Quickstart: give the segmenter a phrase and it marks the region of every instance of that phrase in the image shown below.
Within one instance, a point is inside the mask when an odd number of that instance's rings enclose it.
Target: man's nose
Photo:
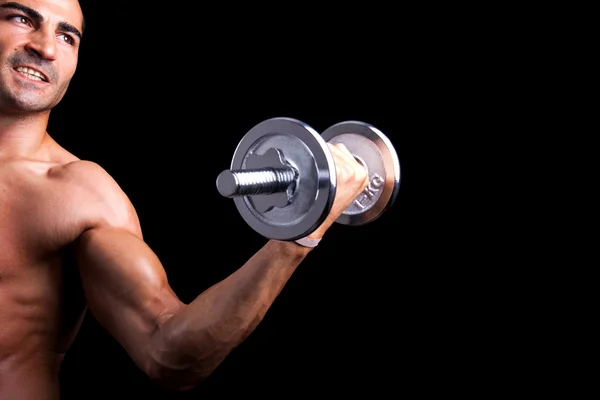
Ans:
[[[56,37],[53,31],[43,29],[39,29],[31,33],[31,38],[26,47],[30,51],[35,53],[42,58],[52,60],[56,59],[57,48]]]

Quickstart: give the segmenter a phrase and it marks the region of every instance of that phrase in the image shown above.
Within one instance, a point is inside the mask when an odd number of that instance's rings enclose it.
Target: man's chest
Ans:
[[[40,257],[49,257],[72,242],[80,234],[77,212],[69,198],[68,188],[62,182],[50,179],[42,165],[29,165],[25,164],[5,165],[0,164],[0,265],[13,264],[9,261],[34,262]]]

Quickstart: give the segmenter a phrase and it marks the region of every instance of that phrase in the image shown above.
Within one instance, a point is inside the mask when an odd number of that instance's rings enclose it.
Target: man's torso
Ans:
[[[83,201],[77,190],[63,176],[64,168],[61,164],[26,160],[0,161],[0,400],[6,395],[17,393],[27,399],[37,390],[47,396],[54,391],[61,361],[80,325],[85,311],[85,306],[77,271],[69,246],[85,228],[85,218],[77,203]]]

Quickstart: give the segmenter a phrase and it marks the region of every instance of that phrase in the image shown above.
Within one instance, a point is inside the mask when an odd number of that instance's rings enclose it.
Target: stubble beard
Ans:
[[[9,114],[38,113],[43,113],[52,110],[63,98],[69,85],[69,81],[60,86],[59,92],[40,94],[39,89],[33,84],[21,84],[19,89],[13,89],[8,85],[0,84],[0,110]]]
[[[2,67],[0,79],[0,109],[4,112],[21,114],[24,113],[33,113],[48,112],[60,102],[66,93],[70,80],[62,83],[58,90],[54,91],[49,91],[53,88],[47,88],[41,92],[39,85],[24,80],[14,81],[13,73],[15,65],[24,64],[28,64],[41,67],[50,77],[51,82],[57,82],[59,78],[57,72],[52,68],[48,66],[42,67],[43,62],[33,55],[25,53],[18,53],[12,55]]]

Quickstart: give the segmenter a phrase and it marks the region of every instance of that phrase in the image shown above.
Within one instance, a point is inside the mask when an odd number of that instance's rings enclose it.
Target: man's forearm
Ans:
[[[242,266],[242,267],[222,281],[211,287],[201,294],[192,302],[164,320],[158,327],[152,341],[152,352],[159,371],[149,374],[176,387],[193,386],[209,375],[235,347],[239,345],[254,329],[262,319],[297,267],[301,263],[311,250],[292,243],[270,241]]]

